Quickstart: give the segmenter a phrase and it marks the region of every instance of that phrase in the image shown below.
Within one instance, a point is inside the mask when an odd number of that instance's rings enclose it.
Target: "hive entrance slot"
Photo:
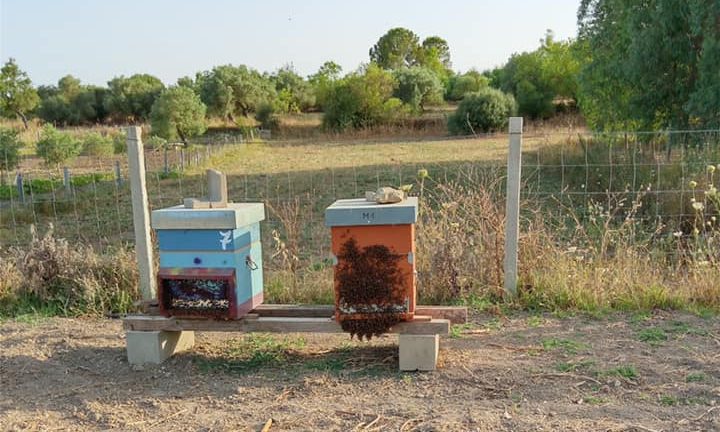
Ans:
[[[233,304],[230,294],[232,289],[231,280],[227,279],[207,278],[209,279],[176,277],[174,278],[161,279],[161,294],[162,308],[167,315],[182,316],[227,317],[231,315]]]

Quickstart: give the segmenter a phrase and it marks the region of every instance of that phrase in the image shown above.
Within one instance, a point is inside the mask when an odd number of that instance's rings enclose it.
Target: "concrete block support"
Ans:
[[[194,344],[194,331],[126,331],[126,337],[128,362],[133,365],[152,364],[158,364],[177,353],[191,349]]]
[[[436,369],[439,350],[439,335],[421,335],[399,334],[399,367],[400,371],[433,371]]]

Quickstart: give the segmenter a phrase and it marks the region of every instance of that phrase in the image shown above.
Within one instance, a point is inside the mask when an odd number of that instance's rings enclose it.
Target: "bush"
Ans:
[[[122,154],[127,153],[127,143],[126,141],[127,137],[125,132],[121,130],[121,131],[116,134],[112,135],[113,148],[114,154]]]
[[[148,139],[144,141],[144,145],[150,147],[155,150],[159,150],[165,148],[168,142],[167,140],[161,137],[154,135],[150,135]]]
[[[268,102],[263,102],[265,103],[260,104],[255,115],[256,120],[260,122],[262,129],[276,130],[279,126],[279,118],[276,113],[274,105]]]
[[[463,100],[459,105],[455,113],[448,118],[448,129],[450,133],[456,135],[497,131],[506,125],[509,117],[515,114],[517,110],[517,105],[513,96],[491,88],[487,88],[477,92],[466,94]]]
[[[82,154],[88,156],[108,156],[114,154],[114,141],[109,137],[102,136],[98,133],[90,133],[83,138],[82,145]]]
[[[358,129],[371,127],[390,122],[405,114],[407,111],[400,100],[392,96],[397,83],[391,72],[382,69],[372,62],[364,71],[352,74],[331,84],[325,99],[323,123],[325,128],[338,131],[350,128]]]
[[[45,160],[46,165],[57,165],[79,155],[82,148],[82,143],[69,134],[57,131],[53,126],[47,125],[42,130],[40,139],[36,146],[36,154]]]

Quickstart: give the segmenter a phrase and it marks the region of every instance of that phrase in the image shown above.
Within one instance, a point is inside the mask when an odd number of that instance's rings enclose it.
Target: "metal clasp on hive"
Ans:
[[[257,264],[258,263],[255,263],[251,257],[250,255],[246,256],[245,261],[246,266],[252,271],[252,270],[256,270],[259,268]]]

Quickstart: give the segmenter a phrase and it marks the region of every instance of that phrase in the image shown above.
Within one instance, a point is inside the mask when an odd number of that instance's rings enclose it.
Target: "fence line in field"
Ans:
[[[706,208],[711,204],[705,194],[713,177],[706,167],[720,163],[720,131],[649,131],[637,133],[625,132],[605,134],[554,131],[544,134],[533,132],[522,136],[525,146],[520,156],[519,185],[519,234],[533,212],[566,220],[570,209],[579,220],[588,221],[600,214],[620,219],[630,217],[652,224],[664,223],[676,231],[699,216],[691,201],[693,197]],[[327,234],[322,222],[324,208],[335,199],[363,195],[365,191],[388,185],[415,184],[415,193],[421,187],[417,175],[419,169],[427,169],[430,177],[422,184],[427,194],[453,182],[465,184],[470,175],[498,180],[488,186],[479,181],[467,185],[475,187],[493,187],[498,201],[504,204],[507,167],[504,153],[491,160],[476,158],[436,161],[428,154],[424,162],[403,163],[389,160],[382,164],[366,165],[359,161],[346,167],[304,170],[300,167],[273,174],[231,174],[230,198],[236,201],[263,201],[269,205],[264,234],[274,245],[267,250],[274,254],[282,252],[272,235],[283,237],[287,223],[297,224],[298,250],[292,251],[305,259],[323,259],[329,246]],[[134,241],[127,164],[115,158],[86,161],[85,168],[69,170],[69,182],[63,183],[64,174],[56,170],[29,170],[22,173],[24,204],[16,183],[0,195],[0,247],[28,244],[31,224],[42,233],[51,222],[57,235],[69,240],[108,246],[121,246]],[[207,166],[212,157],[237,145],[207,145],[205,150],[185,154],[185,162],[180,162],[181,152],[168,151],[170,168],[166,173],[163,152],[148,151],[145,157],[150,207],[154,209],[182,203],[183,197],[204,196],[205,186],[201,175],[188,175],[182,168]],[[468,142],[479,147],[487,144],[486,137],[456,139],[450,136],[444,144],[461,153]],[[417,152],[426,151],[422,143],[402,142]],[[509,141],[510,135],[496,133],[493,138]],[[429,194],[425,205],[438,205]],[[274,151],[271,143],[266,151]]]

